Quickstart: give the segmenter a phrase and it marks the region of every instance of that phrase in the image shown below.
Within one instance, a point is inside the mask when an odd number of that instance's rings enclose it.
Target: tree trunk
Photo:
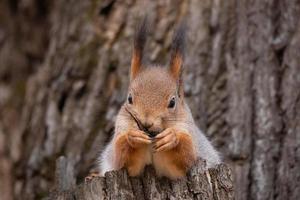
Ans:
[[[67,199],[87,199],[91,200],[96,199],[126,199],[130,200],[135,199],[141,200],[146,199],[152,200],[153,199],[186,199],[227,200],[234,199],[233,186],[233,181],[230,169],[226,165],[222,164],[212,169],[206,170],[206,165],[203,160],[199,160],[185,179],[171,181],[166,178],[160,178],[156,177],[154,169],[150,167],[146,168],[146,169],[142,176],[132,178],[128,176],[126,170],[112,171],[105,174],[105,177],[96,178],[89,182],[75,187],[72,178],[72,170],[69,166],[68,160],[62,157],[57,160],[56,175],[57,179],[56,189],[50,193],[50,195],[47,199],[58,199],[62,200]]]
[[[146,11],[152,24],[145,55],[151,63],[168,63],[171,36],[178,22],[185,17],[188,22],[188,33],[184,75],[186,96],[196,122],[213,142],[233,171],[236,199],[300,199],[300,58],[300,0],[171,0],[144,1],[122,0],[87,0],[83,1],[69,0],[48,1],[42,0],[9,0],[0,2],[0,192],[2,199],[40,199],[47,196],[49,191],[55,184],[55,160],[62,155],[66,156],[70,168],[74,168],[72,184],[80,183],[88,173],[100,152],[112,134],[116,114],[126,97],[133,34],[136,26]],[[117,176],[120,172],[113,172],[109,176]],[[161,188],[173,188],[168,185]],[[102,179],[96,185],[101,184]]]

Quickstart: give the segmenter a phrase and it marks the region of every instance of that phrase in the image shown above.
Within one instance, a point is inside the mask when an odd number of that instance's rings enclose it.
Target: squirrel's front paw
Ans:
[[[174,148],[178,145],[179,141],[177,133],[175,129],[173,128],[168,128],[156,136],[154,140],[155,141],[154,150],[156,152],[164,151],[169,150]]]
[[[129,132],[128,130],[127,136],[127,140],[130,146],[134,148],[137,148],[143,145],[151,144],[152,141],[151,138],[142,131],[138,130],[130,130]]]

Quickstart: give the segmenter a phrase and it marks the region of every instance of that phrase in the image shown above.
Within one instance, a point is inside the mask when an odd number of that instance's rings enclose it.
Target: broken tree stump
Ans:
[[[225,164],[221,164],[212,169],[206,170],[206,163],[202,160],[197,161],[196,165],[189,171],[186,178],[179,180],[170,180],[164,177],[157,177],[153,168],[148,166],[140,177],[129,177],[126,170],[112,171],[105,174],[105,177],[96,178],[89,182],[74,186],[73,177],[67,177],[73,174],[72,169],[65,158],[62,157],[58,159],[56,172],[57,184],[56,189],[50,193],[48,199],[57,199],[61,200],[76,199],[100,200],[111,199],[126,199],[130,200],[135,199],[139,200],[166,199],[174,199],[225,200],[234,199],[233,180],[230,168]]]

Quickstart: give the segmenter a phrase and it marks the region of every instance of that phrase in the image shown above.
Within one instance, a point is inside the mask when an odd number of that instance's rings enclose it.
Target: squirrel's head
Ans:
[[[176,32],[173,39],[171,50],[171,59],[169,65],[165,67],[155,66],[144,66],[142,62],[144,45],[146,41],[146,23],[145,20],[139,27],[135,36],[133,54],[131,62],[130,77],[130,82],[127,100],[125,104],[125,108],[135,120],[140,129],[148,132],[149,133],[158,133],[165,129],[170,122],[175,121],[180,109],[182,108],[184,95],[183,94],[182,70],[183,60],[184,40],[185,26],[181,25]]]

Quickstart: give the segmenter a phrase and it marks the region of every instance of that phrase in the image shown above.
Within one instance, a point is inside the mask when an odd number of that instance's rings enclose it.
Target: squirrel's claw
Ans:
[[[130,130],[127,135],[127,140],[130,146],[134,147],[138,147],[140,145],[147,144],[151,144],[152,141],[150,137],[145,134],[144,132],[136,130]]]
[[[101,177],[101,174],[98,172],[94,172],[90,173],[86,178],[85,176],[85,183],[89,182],[93,179],[99,177]]]
[[[179,141],[176,133],[174,129],[169,128],[169,129],[166,130],[159,134],[155,137],[155,143],[154,147],[156,153],[157,152],[169,150],[174,148],[178,145]]]

